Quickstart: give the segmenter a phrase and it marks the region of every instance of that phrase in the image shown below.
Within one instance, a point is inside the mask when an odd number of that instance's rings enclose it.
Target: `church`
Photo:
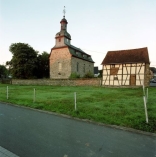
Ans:
[[[73,74],[79,75],[81,77],[90,72],[90,73],[94,74],[94,62],[92,59],[91,55],[90,55],[86,53],[82,50],[72,45],[71,44],[71,36],[67,31],[67,25],[68,23],[66,19],[65,20],[65,15],[64,13],[63,19],[60,21],[61,27],[60,31],[56,34],[55,39],[55,45],[51,50],[49,59],[50,67],[50,78],[53,79],[67,79]]]

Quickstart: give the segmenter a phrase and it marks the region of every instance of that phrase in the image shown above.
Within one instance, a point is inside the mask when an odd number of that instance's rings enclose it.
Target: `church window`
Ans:
[[[84,55],[82,56],[85,58],[88,56]]]
[[[84,63],[84,67],[83,70],[85,74],[85,65]]]
[[[59,42],[61,42],[61,38],[59,38]]]
[[[79,63],[77,61],[77,73],[79,70]]]
[[[62,63],[58,62],[58,71],[61,72],[62,70]]]

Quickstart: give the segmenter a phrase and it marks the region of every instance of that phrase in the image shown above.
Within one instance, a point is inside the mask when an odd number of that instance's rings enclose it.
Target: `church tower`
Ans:
[[[55,46],[53,47],[60,47],[68,45],[70,45],[71,36],[70,35],[67,31],[67,25],[68,23],[66,19],[65,18],[65,9],[63,10],[64,14],[63,18],[60,22],[61,26],[60,32],[57,33],[55,37]]]

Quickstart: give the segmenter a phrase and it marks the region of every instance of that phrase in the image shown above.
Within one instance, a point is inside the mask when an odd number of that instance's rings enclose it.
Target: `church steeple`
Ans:
[[[65,12],[65,7],[64,5],[64,10],[63,11],[64,15],[62,20],[60,21],[61,27],[61,28],[60,32],[57,33],[55,37],[56,41],[55,47],[61,47],[66,45],[70,45],[71,36],[70,35],[67,31],[67,25],[68,23],[66,19],[65,20],[65,16],[66,10]]]
[[[61,30],[66,30],[67,32],[67,25],[68,23],[66,19],[65,20],[65,15],[61,21],[60,20],[61,26]]]
[[[66,30],[67,32],[67,25],[68,23],[66,19],[65,18],[65,14],[66,12],[65,7],[64,5],[63,15],[64,13],[63,19],[60,21],[61,25],[61,30]]]

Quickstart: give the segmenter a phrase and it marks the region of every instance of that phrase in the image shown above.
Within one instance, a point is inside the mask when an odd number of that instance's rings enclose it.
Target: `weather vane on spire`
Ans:
[[[65,9],[65,5],[63,11],[64,16],[62,17],[65,17],[66,10]]]

